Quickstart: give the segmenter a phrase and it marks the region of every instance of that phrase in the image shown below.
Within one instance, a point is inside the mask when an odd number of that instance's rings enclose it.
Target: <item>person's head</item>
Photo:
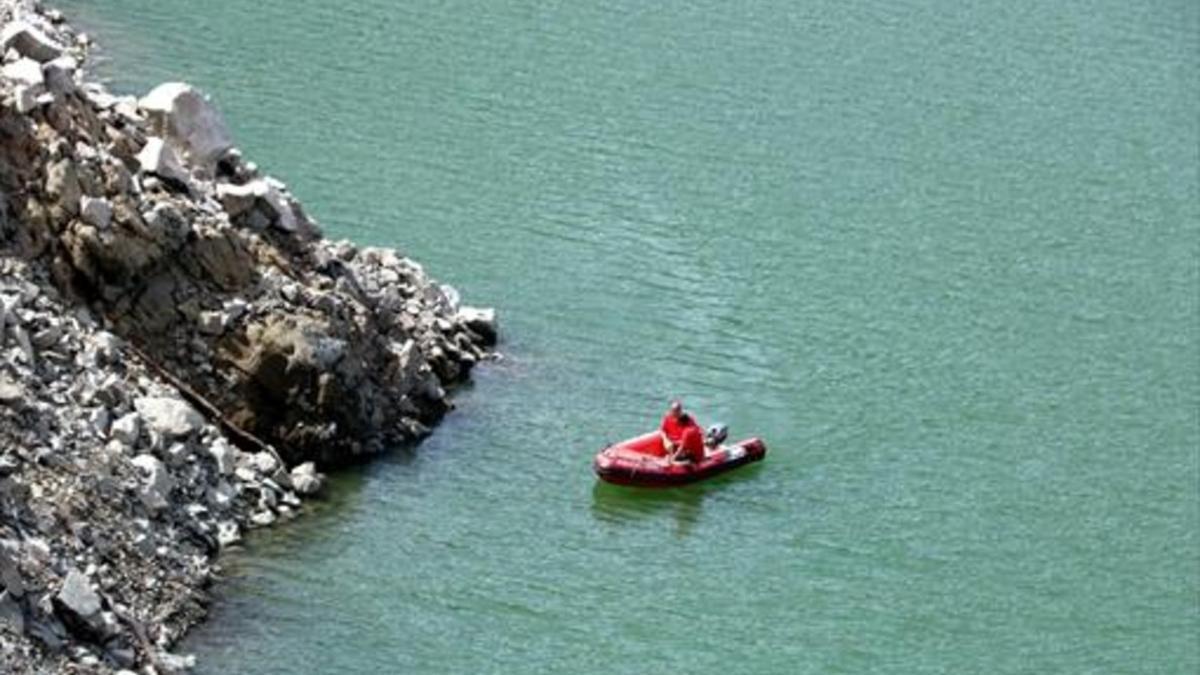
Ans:
[[[682,401],[678,399],[674,399],[670,402],[668,411],[673,418],[678,419],[682,417],[684,413]]]

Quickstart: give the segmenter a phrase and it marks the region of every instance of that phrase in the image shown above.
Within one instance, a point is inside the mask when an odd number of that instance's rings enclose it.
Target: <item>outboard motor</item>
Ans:
[[[714,448],[718,446],[727,439],[728,431],[728,426],[724,424],[714,424],[707,429],[705,437],[705,444],[710,448]]]

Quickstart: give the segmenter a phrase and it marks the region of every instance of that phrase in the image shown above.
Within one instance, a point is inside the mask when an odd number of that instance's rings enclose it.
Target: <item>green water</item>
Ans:
[[[215,95],[248,156],[289,182],[332,236],[400,248],[476,302],[501,309],[507,360],[482,370],[444,426],[422,445],[336,477],[330,498],[297,523],[255,536],[230,565],[212,620],[185,642],[207,672],[616,673],[1196,673],[1200,665],[1200,10],[1194,2],[609,2],[359,2],[345,8],[321,1],[81,3],[65,5],[107,45],[101,70],[126,92],[166,79],[188,79]],[[648,494],[597,486],[588,463],[598,446],[652,426],[670,395],[681,395],[699,415],[769,441],[766,463],[694,489]]]

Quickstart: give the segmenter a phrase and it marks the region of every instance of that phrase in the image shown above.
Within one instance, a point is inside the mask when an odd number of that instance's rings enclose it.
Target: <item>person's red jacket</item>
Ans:
[[[685,454],[695,462],[701,461],[704,457],[703,434],[699,426],[691,416],[685,414],[681,419],[677,419],[669,413],[664,416],[661,426],[661,430],[672,442],[680,446]]]
[[[687,455],[693,463],[698,463],[703,460],[705,454],[704,449],[703,436],[698,425],[693,422],[684,428],[680,442],[683,454]]]

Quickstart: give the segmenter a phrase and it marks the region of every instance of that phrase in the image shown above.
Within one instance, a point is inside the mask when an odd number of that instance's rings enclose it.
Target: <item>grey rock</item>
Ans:
[[[17,600],[11,593],[5,591],[0,593],[0,626],[8,626],[11,631],[19,635],[24,632],[25,621],[24,620],[24,612]]]
[[[106,633],[106,623],[102,614],[101,599],[92,586],[90,578],[71,566],[58,594],[54,597],[53,604],[55,613],[72,633],[89,640],[96,640]]]
[[[70,56],[61,56],[43,65],[43,74],[46,87],[52,93],[60,96],[74,91],[75,87],[74,76],[78,66],[78,62]]]
[[[17,564],[20,556],[20,546],[16,541],[5,539],[0,541],[0,582],[10,595],[19,598],[25,594],[25,586],[23,578]]]
[[[39,62],[45,62],[56,58],[63,54],[65,48],[39,28],[25,21],[14,21],[3,28],[0,32],[0,52],[6,51],[10,48],[24,56]]]
[[[131,412],[119,418],[111,425],[109,433],[111,439],[118,441],[128,447],[136,447],[138,438],[140,433],[140,418],[137,412]]]
[[[81,197],[80,204],[80,216],[86,222],[100,229],[105,229],[109,227],[112,217],[112,206],[108,200],[103,198],[94,198],[85,195]]]
[[[47,168],[46,191],[49,196],[54,199],[70,214],[77,214],[80,201],[81,191],[77,169],[70,160],[65,158],[51,164]]]
[[[135,457],[131,460],[132,464],[142,470],[144,481],[139,495],[144,505],[152,511],[159,511],[170,505],[167,498],[174,486],[174,482],[163,463],[152,455],[143,454]]]
[[[142,173],[155,174],[161,177],[173,180],[184,185],[190,185],[191,177],[176,152],[161,137],[150,137],[136,158]]]
[[[96,407],[89,415],[88,419],[97,437],[104,438],[108,435],[111,415],[108,409],[104,407]]]
[[[139,101],[139,105],[159,133],[176,146],[188,161],[199,167],[209,167],[225,152],[233,147],[232,138],[220,114],[205,96],[188,84],[180,82],[170,82],[158,86]]]
[[[134,401],[135,407],[149,429],[168,437],[176,437],[185,436],[200,430],[204,425],[204,417],[187,403],[179,399],[164,397],[142,397]]]

